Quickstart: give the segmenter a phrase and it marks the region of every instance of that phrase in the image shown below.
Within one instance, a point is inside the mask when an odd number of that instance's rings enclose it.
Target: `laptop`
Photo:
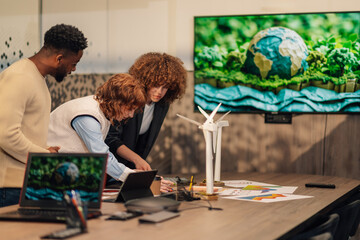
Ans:
[[[20,206],[17,210],[0,214],[0,220],[38,221],[53,222],[66,222],[66,205],[63,200],[64,196],[64,192],[68,193],[72,190],[76,190],[80,194],[81,200],[87,205],[87,218],[94,218],[101,215],[101,199],[106,173],[107,154],[97,153],[29,153],[26,168],[23,185],[21,192],[19,204]]]
[[[119,193],[115,199],[106,199],[103,201],[110,202],[126,202],[133,199],[148,197],[153,197],[153,194],[150,188],[151,185],[156,175],[157,171],[157,170],[153,169],[155,170],[143,171],[133,172],[129,173],[127,177],[120,187]]]

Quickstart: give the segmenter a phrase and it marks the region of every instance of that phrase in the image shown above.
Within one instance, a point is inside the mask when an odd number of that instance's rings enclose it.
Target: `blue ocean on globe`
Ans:
[[[68,185],[73,184],[78,180],[79,176],[79,170],[78,168],[74,163],[70,162],[65,162],[60,164],[56,167],[56,168],[53,174],[54,174],[55,181],[60,185],[60,184],[64,185]]]
[[[260,76],[262,79],[266,79],[270,76],[277,75],[281,78],[289,79],[294,76],[303,72],[308,68],[308,65],[306,59],[308,55],[308,51],[303,39],[294,31],[290,29],[282,27],[273,27],[266,29],[259,32],[254,36],[249,45],[247,53],[247,58],[245,62],[245,67],[247,72]]]

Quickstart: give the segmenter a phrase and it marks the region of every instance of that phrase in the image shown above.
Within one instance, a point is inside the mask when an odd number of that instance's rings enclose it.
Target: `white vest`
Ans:
[[[84,153],[89,152],[86,146],[82,140],[73,128],[71,124],[76,117],[85,115],[94,117],[101,125],[101,130],[104,141],[109,129],[110,125],[110,121],[106,119],[103,113],[99,107],[99,103],[95,100],[93,95],[90,96],[74,99],[67,102],[61,105],[53,111],[51,112],[47,145],[50,146],[61,146],[59,152],[77,152]]]

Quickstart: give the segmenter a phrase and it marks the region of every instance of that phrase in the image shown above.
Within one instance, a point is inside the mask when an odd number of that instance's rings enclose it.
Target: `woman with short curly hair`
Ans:
[[[124,181],[129,173],[133,171],[118,161],[111,152],[109,152],[109,147],[105,144],[104,140],[109,130],[110,125],[116,121],[122,121],[133,117],[135,111],[142,108],[146,102],[146,94],[143,86],[139,81],[129,74],[117,74],[113,76],[97,89],[96,94],[71,100],[61,105],[51,112],[47,144],[53,146],[60,145],[59,152],[80,152],[109,153],[107,167],[107,173],[113,178],[117,180]]]
[[[94,98],[99,104],[100,109],[111,123],[112,125],[115,120],[122,121],[129,112],[133,112],[138,109],[141,109],[144,105],[146,100],[144,94],[143,85],[136,80],[129,74],[115,74],[107,81],[104,84],[97,88]]]
[[[133,169],[146,170],[151,170],[150,166],[145,160],[149,153],[157,137],[165,117],[169,109],[169,105],[177,99],[180,99],[185,93],[187,74],[182,61],[178,58],[165,53],[151,52],[140,56],[130,68],[129,73],[141,82],[145,86],[147,101],[143,111],[136,114],[133,118],[126,122],[118,123],[111,127],[105,142],[109,145],[111,151],[117,158],[120,162]]]

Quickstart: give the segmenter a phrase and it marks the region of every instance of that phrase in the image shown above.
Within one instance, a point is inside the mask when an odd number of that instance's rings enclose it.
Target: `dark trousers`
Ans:
[[[20,196],[21,188],[0,188],[0,207],[4,207],[6,206],[18,204]]]

